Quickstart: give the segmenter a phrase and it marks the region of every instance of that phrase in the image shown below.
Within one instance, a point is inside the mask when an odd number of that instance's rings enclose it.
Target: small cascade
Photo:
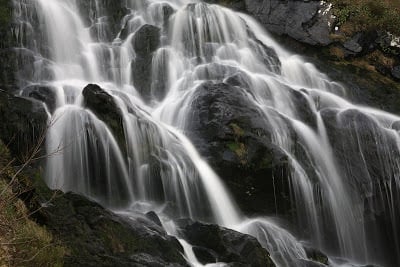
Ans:
[[[253,236],[270,252],[276,266],[307,266],[308,258],[301,239],[341,262],[349,262],[349,266],[360,264],[379,264],[390,267],[400,263],[400,208],[400,117],[378,110],[353,104],[346,100],[346,89],[317,70],[315,66],[286,51],[251,18],[223,7],[190,0],[127,0],[123,1],[79,0],[13,0],[15,23],[13,33],[21,56],[20,81],[22,95],[31,96],[46,92],[47,98],[41,97],[50,114],[50,126],[47,138],[47,151],[50,155],[46,167],[46,181],[50,187],[83,194],[120,213],[157,211],[165,225],[181,217],[218,224]],[[247,218],[238,207],[222,178],[201,155],[190,134],[194,105],[209,85],[216,87],[227,83],[257,116],[258,126],[269,133],[258,137],[269,142],[287,159],[292,209],[296,211],[292,223],[278,223],[276,218],[267,217]],[[183,240],[187,258],[194,266],[199,264],[188,243]],[[171,234],[177,234],[170,225],[167,230]],[[282,214],[264,214],[278,217]],[[334,260],[330,260],[330,265],[335,266]]]

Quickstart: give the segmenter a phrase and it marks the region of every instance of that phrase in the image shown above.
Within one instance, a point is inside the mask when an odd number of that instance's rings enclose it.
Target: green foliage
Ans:
[[[334,14],[336,15],[338,23],[344,30],[350,34],[358,31],[373,30],[381,30],[388,31],[396,35],[400,35],[400,3],[395,0],[380,1],[372,0],[333,0],[334,6]]]

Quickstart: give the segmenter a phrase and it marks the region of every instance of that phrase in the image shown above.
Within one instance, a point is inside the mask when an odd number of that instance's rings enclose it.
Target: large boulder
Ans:
[[[275,266],[270,257],[268,251],[265,250],[254,237],[221,227],[217,225],[207,224],[196,222],[186,219],[176,221],[178,233],[188,242],[194,246],[193,250],[200,263],[205,264],[219,262],[223,262],[231,266],[255,266],[263,266],[264,267]]]
[[[110,128],[119,144],[121,149],[125,149],[125,135],[123,125],[123,119],[122,114],[120,109],[115,102],[112,96],[99,86],[95,84],[88,84],[84,89],[82,93],[84,98],[85,106],[91,110],[100,119]]]
[[[30,154],[35,147],[43,144],[44,137],[46,133],[48,116],[44,107],[41,102],[15,96],[0,89],[0,139],[6,144],[7,144],[13,156],[24,158]]]
[[[132,63],[132,69],[133,83],[138,92],[139,92],[146,101],[150,100],[151,96],[152,74],[152,66],[153,52],[159,47],[160,43],[160,29],[155,26],[146,24],[141,27],[135,34],[132,41],[133,47],[135,51],[136,56]]]
[[[249,213],[286,213],[290,206],[288,182],[288,160],[285,154],[271,142],[271,133],[263,113],[248,98],[248,93],[242,88],[222,83],[207,82],[198,87],[192,105],[192,112],[188,120],[187,131],[198,150],[208,161],[226,183],[243,210]]]
[[[153,266],[157,267],[168,266],[172,267],[187,266],[186,262],[183,256],[183,249],[177,240],[166,233],[164,229],[141,214],[132,214],[128,217],[115,214],[84,197],[71,193],[64,194],[60,192],[46,192],[46,195],[42,192],[36,199],[46,202],[34,215],[35,219],[53,233],[55,237],[67,246],[69,252],[65,257],[64,262],[65,266]]]

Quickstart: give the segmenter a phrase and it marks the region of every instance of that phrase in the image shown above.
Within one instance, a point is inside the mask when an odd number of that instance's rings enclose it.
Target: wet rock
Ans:
[[[17,157],[26,157],[29,153],[36,145],[40,144],[39,140],[45,135],[47,128],[47,123],[48,117],[45,109],[42,103],[38,101],[23,98],[15,96],[0,89],[0,137],[3,142],[8,145],[9,148],[13,155]]]
[[[104,122],[108,125],[112,131],[116,139],[120,146],[120,148],[124,150],[125,146],[125,137],[123,125],[123,120],[120,109],[114,101],[113,97],[104,90],[95,84],[88,84],[84,89],[82,93],[85,101],[85,106],[93,112]]]
[[[398,262],[398,257],[392,253],[396,250],[395,244],[398,234],[394,229],[398,229],[398,220],[392,218],[400,218],[400,212],[392,207],[393,200],[400,200],[399,191],[390,189],[395,183],[394,174],[387,164],[391,165],[400,159],[400,154],[397,148],[398,141],[390,132],[384,129],[370,116],[355,109],[346,110],[339,113],[335,110],[326,109],[321,112],[336,158],[337,163],[345,184],[345,188],[351,188],[353,194],[357,195],[365,206],[363,212],[365,223],[365,232],[369,241],[368,246],[369,251],[382,251],[382,247],[387,248],[381,253],[374,256],[381,262],[386,262],[388,266],[396,266],[395,262]]]
[[[96,1],[92,0],[78,0],[77,5],[83,19],[83,23],[88,27],[89,27],[93,38],[99,41],[110,42],[114,40],[121,29],[120,23],[123,17],[129,14],[130,12],[125,6],[123,1],[116,2],[111,0],[100,0]]]
[[[391,127],[391,128],[395,130],[400,131],[400,121],[397,121],[393,123]]]
[[[230,266],[275,266],[270,257],[268,252],[264,249],[254,237],[231,230],[223,228],[217,225],[205,224],[197,222],[194,222],[188,219],[182,219],[177,221],[178,232],[191,244],[195,246],[193,250],[203,263],[225,262]],[[217,257],[212,260],[212,259],[215,255]]]
[[[159,226],[162,227],[162,224],[159,217],[158,216],[154,211],[151,211],[145,214],[147,218]]]
[[[218,256],[213,250],[202,247],[196,246],[195,245],[192,249],[197,258],[200,263],[204,264],[217,262]]]
[[[209,82],[201,85],[197,88],[196,96],[192,103],[192,114],[188,120],[187,131],[198,150],[209,162],[226,183],[243,210],[249,213],[256,213],[260,212],[269,213],[285,213],[290,205],[288,183],[288,162],[285,154],[271,142],[271,133],[268,127],[268,123],[260,110],[252,104],[245,89],[222,83],[214,84]]]
[[[267,69],[271,71],[276,73],[280,73],[281,71],[281,63],[277,54],[275,50],[272,48],[265,45],[254,37],[253,35],[253,39],[250,43],[250,44],[252,48],[259,57],[262,58],[262,61]],[[249,35],[252,36],[252,34]]]
[[[333,25],[333,20],[329,4],[321,1],[298,1],[292,0],[288,1],[270,0],[266,1],[262,0],[245,0],[245,11],[257,19],[270,31],[282,35],[287,35],[301,42],[313,45],[327,45],[332,42],[329,36]]]
[[[14,48],[8,48],[6,49],[0,49],[0,56],[2,60],[0,64],[0,83],[3,89],[5,89],[11,92],[15,92],[19,86],[21,86],[22,81],[28,81],[33,79],[34,75],[34,68],[35,58],[33,52],[26,49]]]
[[[35,214],[36,221],[44,225],[71,251],[65,257],[65,266],[172,266],[188,266],[182,255],[183,250],[178,241],[165,233],[164,229],[139,214],[132,214],[129,218],[116,215],[84,197],[70,193],[65,194],[57,193],[57,197],[53,198]]]
[[[154,26],[146,24],[141,27],[135,34],[132,41],[133,43],[133,47],[136,53],[136,57],[132,63],[132,68],[133,82],[135,87],[140,93],[145,100],[150,100],[152,79],[151,75],[152,71],[152,64],[153,52],[159,47],[160,43],[160,29]]]
[[[325,254],[318,250],[314,248],[308,247],[310,246],[305,246],[304,248],[306,252],[308,258],[316,262],[323,264],[324,266],[329,264],[328,263],[329,259],[328,258]]]
[[[55,109],[57,104],[56,101],[56,95],[54,91],[55,89],[50,86],[40,85],[33,85],[25,88],[24,88],[22,92],[22,96],[29,97],[33,98],[42,102],[45,103],[50,113],[53,113]]]

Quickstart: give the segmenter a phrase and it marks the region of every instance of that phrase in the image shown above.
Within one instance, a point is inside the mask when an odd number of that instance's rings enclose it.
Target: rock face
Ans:
[[[230,266],[244,267],[247,266],[257,266],[270,267],[275,266],[268,253],[258,242],[254,237],[231,230],[220,227],[218,225],[204,224],[198,222],[194,222],[190,220],[183,219],[178,221],[177,220],[178,231],[193,247],[194,252],[199,261],[203,264],[222,262],[226,263]]]
[[[140,93],[145,100],[149,100],[151,95],[152,74],[152,64],[153,52],[159,47],[160,43],[160,29],[154,26],[145,24],[135,34],[133,38],[133,47],[136,53],[136,57],[132,63],[132,68],[133,82],[135,87]]]
[[[322,115],[329,134],[329,138],[336,155],[341,155],[336,159],[342,172],[348,177],[347,183],[355,195],[359,196],[364,204],[364,218],[366,222],[366,232],[371,242],[369,243],[371,251],[374,251],[375,247],[384,246],[387,248],[387,255],[375,255],[382,258],[381,262],[390,262],[390,266],[396,266],[399,259],[397,255],[393,255],[393,251],[396,251],[396,239],[393,235],[392,229],[398,229],[400,214],[398,210],[392,206],[400,200],[400,195],[398,190],[392,190],[396,174],[391,172],[391,168],[387,165],[393,166],[396,161],[400,160],[400,156],[395,149],[398,141],[388,132],[382,131],[374,119],[363,113],[357,110],[348,110],[338,113],[334,110],[327,109],[322,111]],[[354,157],[360,153],[362,153],[362,157]],[[349,168],[349,162],[351,162],[351,167]],[[399,234],[395,232],[395,237]]]
[[[287,35],[296,40],[305,43],[313,45],[327,45],[332,42],[329,36],[332,29],[333,23],[332,15],[329,4],[321,1],[309,0],[311,1],[303,1],[291,0],[287,1],[273,0],[259,0],[227,1],[209,0],[208,2],[212,3],[227,4],[231,7],[248,13],[253,16],[262,23],[265,28],[270,31],[279,35]]]
[[[124,16],[129,14],[130,11],[126,8],[123,1],[116,2],[111,0],[78,0],[77,3],[79,7],[80,12],[84,20],[85,25],[89,27],[90,25],[90,31],[93,38],[99,41],[107,42],[111,42],[117,35],[121,28],[120,22]]]
[[[49,86],[41,85],[34,85],[26,87],[21,94],[26,97],[30,97],[45,103],[50,113],[53,113],[56,107],[56,96],[53,90],[54,89]]]
[[[45,133],[47,126],[47,121],[48,117],[44,107],[40,102],[14,96],[11,94],[4,91],[0,90],[0,137],[6,145],[7,144],[13,155],[20,157],[21,156],[25,156],[38,144],[39,140]]]
[[[81,196],[70,193],[65,194],[60,193],[52,200],[50,205],[43,206],[35,216],[39,223],[43,224],[64,244],[68,247],[69,253],[65,257],[65,266],[153,266],[157,267],[168,266],[172,267],[187,266],[186,262],[182,256],[183,250],[179,243],[175,238],[168,236],[161,227],[139,214],[134,214],[129,218],[122,217],[111,212]]]
[[[260,212],[267,213],[285,213],[290,205],[288,183],[288,164],[286,155],[270,142],[270,132],[260,110],[250,103],[244,89],[223,83],[215,84],[206,82],[197,88],[196,97],[192,104],[192,115],[188,127],[189,135],[200,152],[204,156],[226,183],[237,200],[240,200],[241,208],[249,213],[256,213]]]

